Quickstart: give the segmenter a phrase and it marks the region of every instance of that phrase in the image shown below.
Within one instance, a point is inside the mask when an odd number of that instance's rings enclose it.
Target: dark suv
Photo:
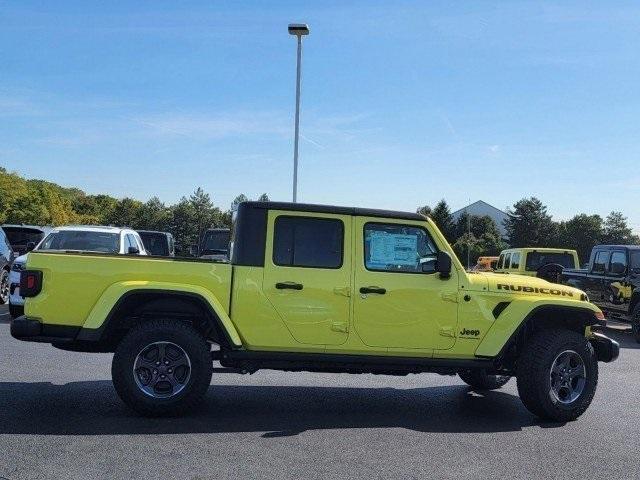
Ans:
[[[10,294],[9,291],[9,274],[15,255],[4,231],[0,227],[0,304],[4,304],[8,303]]]

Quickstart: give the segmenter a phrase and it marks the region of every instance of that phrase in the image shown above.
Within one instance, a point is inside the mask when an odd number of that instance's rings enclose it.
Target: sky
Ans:
[[[265,191],[274,200],[291,200],[296,42],[287,32],[287,23],[307,22],[312,33],[303,42],[299,201],[414,211],[420,205],[432,205],[444,197],[454,211],[479,198],[503,210],[522,197],[539,196],[557,221],[584,212],[605,216],[612,210],[623,211],[636,231],[640,232],[640,4],[636,1],[356,1],[292,2],[56,1],[0,0],[0,165],[29,178],[40,178],[87,191],[145,200],[154,195],[171,204],[201,185],[223,209],[241,192],[253,199]]]

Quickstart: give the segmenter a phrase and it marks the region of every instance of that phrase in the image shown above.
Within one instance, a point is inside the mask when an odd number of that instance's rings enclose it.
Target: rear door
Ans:
[[[365,344],[374,347],[429,349],[441,350],[454,347],[457,322],[457,290],[458,284],[457,271],[453,268],[450,279],[444,280],[436,273],[422,273],[422,263],[434,259],[437,248],[423,223],[417,222],[361,217],[356,217],[354,225],[355,234],[354,259],[355,280],[354,287],[354,324],[356,332]]]
[[[351,263],[351,216],[327,214],[270,210],[268,217],[263,291],[296,341],[302,344],[325,345],[338,345],[347,341],[350,309]]]

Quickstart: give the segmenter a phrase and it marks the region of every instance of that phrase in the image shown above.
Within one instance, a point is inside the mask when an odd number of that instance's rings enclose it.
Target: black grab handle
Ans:
[[[378,294],[386,294],[386,289],[380,287],[370,286],[368,287],[361,287],[359,291],[363,294],[373,293]]]
[[[303,288],[303,284],[290,282],[280,282],[275,284],[276,289],[283,289],[302,290]]]

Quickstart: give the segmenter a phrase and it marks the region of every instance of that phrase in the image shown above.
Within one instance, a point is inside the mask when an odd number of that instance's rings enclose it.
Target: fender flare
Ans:
[[[242,341],[240,336],[229,316],[220,302],[209,290],[201,286],[161,282],[135,281],[126,281],[113,284],[105,290],[92,309],[78,335],[77,340],[90,341],[99,341],[118,308],[124,300],[132,295],[147,293],[162,293],[194,297],[203,302],[217,321],[220,328],[232,347],[242,347]]]
[[[578,313],[583,314],[585,319],[583,323],[585,328],[602,322],[594,316],[600,311],[594,305],[587,303],[577,306],[575,301],[565,301],[557,300],[551,304],[548,300],[539,300],[537,301],[514,301],[505,308],[495,321],[487,333],[482,339],[475,352],[475,356],[494,358],[500,355],[504,350],[517,336],[521,329],[525,327],[535,316],[545,310],[552,310],[569,312],[574,315]]]

